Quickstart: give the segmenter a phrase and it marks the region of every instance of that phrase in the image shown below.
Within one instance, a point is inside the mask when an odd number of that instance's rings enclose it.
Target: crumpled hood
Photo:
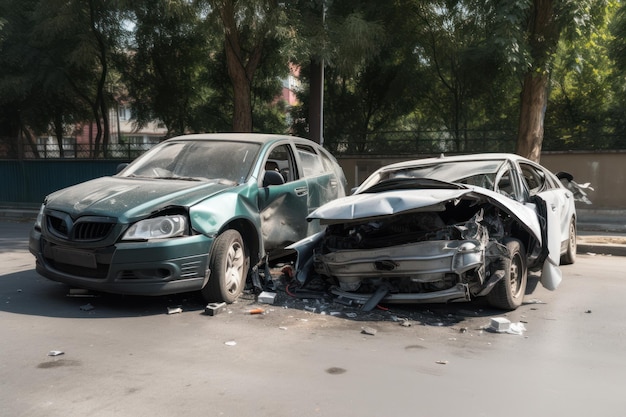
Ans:
[[[317,209],[308,216],[307,220],[319,219],[322,224],[342,223],[354,220],[363,221],[367,219],[413,211],[443,211],[446,203],[460,199],[471,199],[477,201],[488,201],[511,215],[541,242],[541,228],[535,210],[503,195],[480,187],[467,186],[467,188],[457,189],[405,189],[352,195],[332,201]]]
[[[118,218],[119,222],[129,222],[146,216],[160,209],[170,206],[183,206],[188,207],[204,199],[209,196],[232,186],[215,181],[205,182],[174,180],[142,179],[114,177],[102,177],[66,188],[50,194],[47,198],[46,208],[65,212],[74,218],[85,215],[105,216]]]

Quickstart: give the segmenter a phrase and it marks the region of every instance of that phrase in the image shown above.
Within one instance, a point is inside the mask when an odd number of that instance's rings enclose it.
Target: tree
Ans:
[[[142,1],[129,1],[126,7],[131,14],[132,30],[128,37],[125,47],[116,54],[116,61],[128,94],[119,98],[124,101],[129,101],[138,129],[155,120],[162,122],[168,130],[166,136],[178,135],[192,130],[198,107],[208,100],[210,95],[206,77],[209,55],[215,50],[209,49],[211,34],[201,25],[200,10],[188,1],[144,0]]]
[[[552,149],[605,149],[613,145],[618,120],[623,117],[615,117],[615,111],[623,113],[619,98],[619,89],[615,87],[615,63],[608,52],[608,48],[613,38],[609,30],[608,23],[615,14],[618,2],[610,1],[607,7],[607,24],[596,24],[596,30],[588,37],[581,37],[569,42],[561,41],[556,53],[550,86],[550,105],[551,111],[546,114],[544,145],[548,145]]]
[[[253,128],[252,93],[254,78],[267,53],[266,48],[269,41],[281,39],[290,35],[288,31],[284,30],[287,19],[287,12],[288,2],[279,2],[275,0],[206,0],[208,7],[208,18],[211,24],[219,24],[223,31],[223,45],[228,73],[232,85],[233,111],[232,130],[236,132],[251,132]]]
[[[580,36],[587,36],[595,29],[595,25],[603,21],[606,1],[600,0],[492,0],[482,4],[486,7],[491,24],[494,45],[502,51],[514,70],[522,74],[522,87],[520,97],[520,111],[516,153],[539,162],[543,139],[545,114],[547,110],[549,94],[549,83],[555,56],[560,39],[571,41]]]

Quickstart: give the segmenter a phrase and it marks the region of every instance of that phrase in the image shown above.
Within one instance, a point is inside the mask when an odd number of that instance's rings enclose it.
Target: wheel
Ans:
[[[494,307],[506,310],[513,310],[521,305],[525,293],[527,282],[527,278],[526,255],[523,246],[519,240],[515,239],[511,239],[504,242],[508,249],[510,256],[506,259],[504,259],[502,267],[504,271],[504,276],[487,295],[487,299],[490,305]]]
[[[208,302],[224,302],[231,303],[235,301],[242,292],[245,285],[248,272],[250,259],[248,255],[242,238],[239,232],[235,230],[227,230],[218,236],[215,240],[209,258],[209,266],[211,273],[207,284],[202,290],[202,296]]]
[[[567,249],[565,253],[561,256],[560,263],[561,265],[565,265],[574,264],[576,260],[577,242],[576,222],[574,218],[572,218],[569,228],[568,240],[567,245]]]

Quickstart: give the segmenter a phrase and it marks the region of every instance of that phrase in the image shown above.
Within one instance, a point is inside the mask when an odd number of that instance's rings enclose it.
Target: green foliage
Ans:
[[[156,119],[166,126],[169,134],[232,130],[239,84],[248,88],[253,131],[284,132],[291,128],[293,132],[307,137],[310,98],[308,69],[311,61],[325,62],[324,107],[324,136],[326,145],[339,152],[397,148],[414,135],[443,151],[475,152],[475,136],[499,136],[508,141],[520,118],[520,92],[525,73],[550,78],[551,96],[545,106],[546,145],[558,147],[596,146],[599,138],[608,146],[619,146],[608,137],[626,134],[626,6],[617,0],[427,0],[363,1],[303,0],[192,0],[0,0],[0,135],[16,138],[21,134],[64,136],[81,122],[101,122],[116,103],[131,105],[137,129]],[[299,66],[303,87],[299,94],[301,104],[290,110],[291,126],[286,126],[286,106],[279,98],[282,80],[288,76],[289,62]],[[551,20],[541,21],[538,5],[552,5],[548,10]],[[245,77],[234,77],[232,56],[244,71]]]

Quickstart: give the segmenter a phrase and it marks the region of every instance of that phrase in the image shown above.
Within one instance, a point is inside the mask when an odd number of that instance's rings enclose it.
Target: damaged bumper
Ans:
[[[477,280],[482,283],[482,267],[484,263],[484,248],[479,241],[465,241],[432,241],[420,242],[398,246],[368,250],[342,250],[321,255],[315,255],[314,266],[317,273],[334,277],[338,280],[340,289],[344,291],[357,291],[361,286],[378,285],[382,279],[398,287],[398,291],[409,291],[415,294],[405,294],[400,298],[405,302],[411,300],[427,300],[432,297],[438,299],[442,297],[446,300],[469,296],[467,280]],[[436,295],[440,291],[447,291],[442,295]]]

